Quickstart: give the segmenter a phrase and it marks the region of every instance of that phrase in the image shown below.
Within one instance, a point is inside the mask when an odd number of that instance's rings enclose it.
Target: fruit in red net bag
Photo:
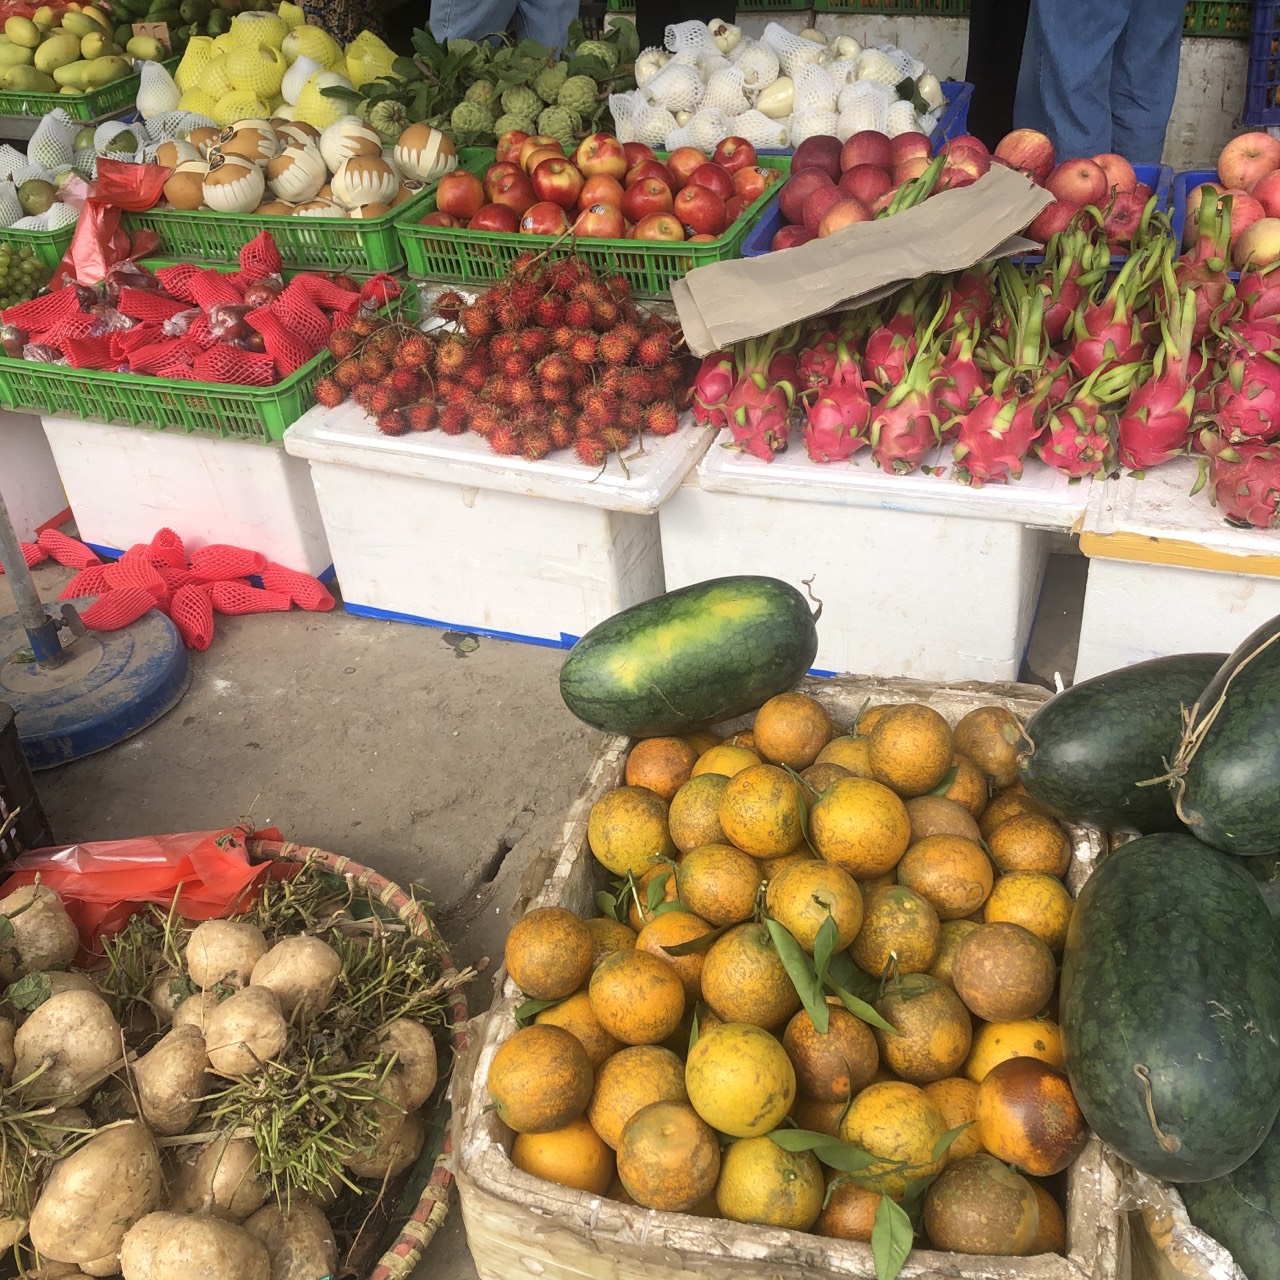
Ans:
[[[263,231],[242,247],[239,256],[241,275],[249,279],[260,279],[275,274],[279,274],[282,268],[282,260],[274,241],[269,232]]]
[[[60,564],[69,567],[82,569],[101,564],[101,560],[91,549],[81,542],[66,535],[55,529],[46,529],[41,531],[38,537],[39,546]]]
[[[192,277],[187,287],[193,301],[207,311],[218,304],[239,304],[242,300],[241,291],[225,275],[208,268]]]
[[[111,337],[107,335],[69,339],[63,344],[63,350],[71,367],[79,369],[104,370],[114,369],[118,361],[113,352],[113,345]]]
[[[267,559],[261,553],[227,544],[212,544],[191,553],[190,568],[198,580],[208,582],[243,578],[261,573],[267,565]]]
[[[156,606],[156,601],[150,592],[140,587],[128,586],[115,590],[111,590],[101,596],[80,615],[85,626],[91,630],[112,631],[120,629],[136,621]]]
[[[157,278],[170,296],[188,302],[195,302],[190,290],[191,282],[205,270],[192,264],[178,264],[173,266],[159,268],[155,273]]]
[[[185,569],[187,564],[187,554],[181,537],[171,529],[166,527],[158,531],[151,541],[150,548],[152,561],[158,565],[166,565],[176,568]]]
[[[251,284],[244,290],[244,300],[246,305],[253,309],[270,305],[284,288],[284,281],[277,276],[268,276]]]
[[[240,615],[289,610],[292,604],[289,596],[281,593],[255,588],[241,581],[218,581],[213,584],[210,593],[213,606],[218,612],[230,615]]]
[[[208,308],[207,316],[210,335],[219,341],[232,342],[246,337],[249,329],[245,319],[250,308],[242,303],[229,304],[219,303]]]
[[[314,350],[318,350],[327,344],[332,328],[330,320],[305,290],[293,282],[272,302],[268,308],[299,341]]]
[[[170,616],[177,627],[187,647],[202,652],[208,649],[214,634],[214,616],[209,587],[192,583],[175,589],[170,605]]]
[[[249,314],[245,319],[261,339],[266,351],[273,359],[277,372],[281,378],[286,377],[311,360],[316,350],[309,347],[297,336],[289,331],[280,319],[267,308],[263,308]]]
[[[137,320],[162,323],[187,309],[187,304],[183,301],[163,296],[157,292],[128,288],[121,290],[116,309],[120,314]]]
[[[220,344],[212,347],[200,354],[194,362],[193,369],[196,378],[202,381],[249,386],[272,386],[277,380],[274,363],[270,356],[251,352]]]
[[[293,603],[307,611],[327,611],[334,608],[335,598],[319,580],[311,576],[275,563],[269,563],[260,575],[266,589],[289,597]]]

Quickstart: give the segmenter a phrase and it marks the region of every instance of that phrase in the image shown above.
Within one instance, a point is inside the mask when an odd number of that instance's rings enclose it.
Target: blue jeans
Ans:
[[[1159,164],[1177,87],[1184,5],[1180,0],[1032,0],[1018,81],[1014,115],[1014,126],[1036,129],[1051,137],[1060,160],[1111,152],[1125,156],[1132,163]]]
[[[569,24],[577,17],[579,6],[576,0],[568,4],[565,0],[432,0],[430,7],[430,27],[437,40],[460,38],[479,40],[487,35],[504,31],[514,18],[518,37],[532,39],[548,47],[565,48]]]

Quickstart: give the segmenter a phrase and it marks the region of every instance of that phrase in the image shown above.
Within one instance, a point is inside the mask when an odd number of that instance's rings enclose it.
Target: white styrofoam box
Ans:
[[[1081,549],[1090,557],[1076,675],[1077,681],[1132,663],[1179,652],[1232,651],[1253,629],[1280,613],[1280,532],[1234,528],[1203,494],[1191,498],[1197,463],[1185,458],[1151,469],[1140,479],[1125,474],[1094,487],[1081,536]]]
[[[66,517],[68,505],[54,457],[38,416],[0,410],[0,489],[11,521],[21,541],[34,541],[39,528]]]
[[[662,556],[656,511],[705,450],[711,433],[686,427],[672,437],[647,441],[645,452],[627,455],[626,475],[615,457],[600,472],[563,453],[535,462],[493,455],[483,439],[470,435],[450,437],[435,432],[385,437],[356,405],[344,405],[335,410],[312,410],[289,428],[283,440],[289,452],[308,461],[347,611],[563,647],[612,614],[664,591]]]
[[[160,528],[170,527],[181,536],[189,551],[212,543],[228,543],[259,551],[274,561],[316,576],[329,575],[331,559],[307,463],[289,456],[282,447],[164,430],[151,430],[49,417],[41,419],[83,541],[111,556],[136,543],[149,542]]]

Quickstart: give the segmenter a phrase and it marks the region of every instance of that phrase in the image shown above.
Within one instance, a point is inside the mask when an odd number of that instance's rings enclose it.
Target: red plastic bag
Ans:
[[[59,893],[80,933],[83,950],[90,955],[100,952],[100,939],[113,936],[143,904],[152,903],[168,909],[177,893],[177,912],[185,918],[199,920],[225,917],[245,908],[264,878],[283,879],[296,873],[297,865],[250,862],[246,841],[252,836],[272,840],[283,838],[277,829],[254,830],[246,824],[222,830],[146,837],[54,847],[25,853],[12,865],[13,874],[0,887],[0,897],[37,880]]]
[[[121,262],[153,255],[162,242],[154,232],[141,231],[132,236],[120,226],[124,211],[143,211],[157,204],[171,169],[99,158],[96,179],[82,209],[71,244],[50,280],[50,289],[74,282],[91,285],[104,280],[111,268]]]

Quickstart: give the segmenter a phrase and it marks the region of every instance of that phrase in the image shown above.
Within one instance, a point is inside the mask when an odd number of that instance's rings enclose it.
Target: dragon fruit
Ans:
[[[1215,386],[1213,415],[1219,428],[1233,444],[1251,441],[1271,442],[1280,437],[1280,355],[1273,353],[1259,353],[1232,360],[1227,367],[1226,374]]]
[[[893,314],[868,334],[863,351],[863,369],[866,380],[886,394],[899,384],[918,351],[915,303],[916,297],[914,289],[906,289]]]
[[[695,378],[692,409],[695,420],[701,424],[720,428],[728,425],[727,403],[737,378],[735,357],[731,352],[719,351],[710,354],[704,358]]]
[[[1200,474],[1192,493],[1197,494],[1208,481],[1210,502],[1221,508],[1230,522],[1262,529],[1280,529],[1280,448],[1261,441],[1232,445],[1213,432],[1202,432],[1202,448],[1209,458],[1202,462]]]
[[[1253,268],[1243,274],[1235,287],[1236,296],[1241,300],[1243,316],[1250,322],[1280,316],[1280,277],[1272,274],[1280,263],[1274,263],[1262,268]]]
[[[871,405],[860,377],[854,369],[853,375],[818,389],[816,398],[805,403],[806,421],[802,432],[806,451],[812,461],[822,463],[846,460],[869,443],[867,432],[871,415]]]
[[[810,388],[819,387],[831,381],[836,368],[837,348],[840,339],[836,332],[828,329],[815,337],[800,354],[798,361],[800,380],[803,387]]]
[[[914,471],[940,439],[935,387],[938,380],[938,350],[934,340],[944,309],[940,307],[921,336],[916,352],[900,381],[875,407],[869,427],[873,456],[880,468],[903,474]]]
[[[1141,359],[1146,348],[1141,322],[1136,312],[1140,310],[1139,298],[1144,284],[1143,269],[1148,266],[1148,255],[1166,251],[1154,248],[1132,254],[1118,273],[1111,287],[1100,301],[1089,303],[1075,314],[1071,326],[1074,344],[1068,358],[1077,375],[1085,377],[1105,364],[1131,364]]]
[[[967,411],[988,387],[988,380],[974,358],[977,330],[963,323],[954,330],[950,350],[942,360],[939,371],[943,377],[937,395],[940,417],[943,412],[950,416],[957,417]]]
[[[1201,343],[1209,336],[1213,323],[1225,324],[1242,310],[1243,304],[1227,274],[1231,264],[1229,250],[1231,197],[1227,196],[1218,200],[1207,198],[1201,200],[1197,220],[1197,240],[1190,250],[1177,259],[1172,269],[1178,291],[1194,290],[1197,298],[1197,310],[1191,341]]]
[[[971,268],[954,278],[948,286],[947,308],[939,327],[939,332],[946,333],[960,325],[967,326],[976,333],[986,325],[993,311],[995,300],[992,276],[975,268]]]
[[[744,345],[744,368],[726,402],[727,423],[736,447],[766,462],[771,462],[774,455],[787,447],[790,418],[795,399],[795,385],[789,381],[771,381],[769,374],[778,347],[785,344],[795,332],[795,328],[785,331],[777,331],[762,338],[749,340]]]
[[[1196,390],[1191,380],[1190,355],[1198,302],[1195,291],[1191,289],[1183,297],[1177,311],[1178,333],[1171,332],[1167,320],[1161,319],[1162,343],[1155,355],[1151,376],[1134,388],[1117,422],[1119,460],[1126,467],[1137,472],[1164,462],[1186,451],[1191,437]]]
[[[1037,286],[1045,295],[1043,330],[1051,345],[1062,341],[1069,325],[1083,303],[1087,292],[1106,276],[1110,260],[1109,251],[1104,254],[1105,264],[1098,259],[1097,248],[1079,226],[1074,226],[1068,231],[1057,234],[1046,251],[1045,271]]]
[[[1104,408],[1128,394],[1135,370],[1124,365],[1117,368],[1099,368],[1070,392],[1064,403],[1058,403],[1049,412],[1046,433],[1036,443],[1036,452],[1041,461],[1073,478],[1106,473],[1114,463],[1115,453],[1112,424]]]

